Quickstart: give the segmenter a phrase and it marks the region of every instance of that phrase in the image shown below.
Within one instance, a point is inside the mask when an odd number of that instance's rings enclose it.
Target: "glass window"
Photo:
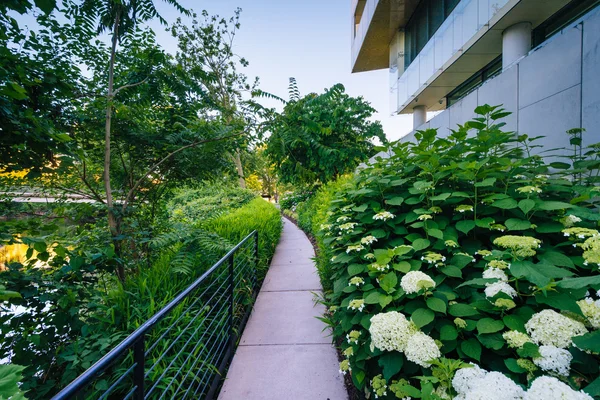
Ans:
[[[461,0],[444,0],[445,18],[447,18],[457,5],[460,1]]]
[[[445,19],[444,10],[444,0],[433,0],[429,2],[429,24],[428,31],[430,39],[435,33],[441,25]]]

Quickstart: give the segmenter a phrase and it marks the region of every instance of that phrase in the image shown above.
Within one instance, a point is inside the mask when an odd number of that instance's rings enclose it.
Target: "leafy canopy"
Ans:
[[[380,122],[368,121],[375,111],[362,97],[355,98],[346,94],[344,86],[338,83],[321,94],[312,93],[300,98],[295,81],[292,77],[290,87],[290,101],[286,103],[283,112],[275,115],[268,125],[271,135],[268,140],[267,154],[273,161],[278,170],[282,182],[302,184],[312,183],[316,181],[326,182],[336,178],[340,175],[353,170],[363,161],[375,153],[373,139],[378,138],[381,142],[386,143],[386,139]]]

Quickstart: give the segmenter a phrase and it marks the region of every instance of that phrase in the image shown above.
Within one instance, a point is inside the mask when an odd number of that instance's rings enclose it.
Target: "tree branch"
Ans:
[[[117,93],[124,89],[133,87],[138,86],[146,82],[149,78],[149,76],[143,80],[139,82],[135,83],[129,84],[124,85],[118,88],[113,91],[113,97],[116,96]]]
[[[236,134],[223,137],[219,138],[200,140],[179,148],[176,150],[168,154],[148,169],[129,191],[123,203],[122,209],[122,213],[124,213],[128,204],[132,199],[132,197],[139,186],[140,186],[150,173],[151,173],[157,168],[169,159],[176,154],[184,150],[195,147],[202,144],[224,140],[240,136],[247,132],[243,131]]]
[[[105,203],[104,199],[100,196],[98,192],[91,186],[87,180],[86,171],[86,164],[84,160],[83,162],[83,170],[81,178],[86,187],[92,192],[94,198],[103,204]]]

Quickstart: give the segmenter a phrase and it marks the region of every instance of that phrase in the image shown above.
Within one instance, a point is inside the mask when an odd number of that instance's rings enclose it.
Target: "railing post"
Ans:
[[[134,383],[137,388],[136,389],[134,398],[137,400],[143,400],[145,397],[145,389],[144,385],[145,377],[145,334],[142,334],[139,340],[134,344],[133,351],[134,361],[135,365],[134,369],[133,374]]]
[[[254,254],[255,264],[252,277],[252,286],[253,292],[257,290],[257,274],[259,262],[259,235],[258,231],[256,231],[254,237]]]
[[[234,318],[233,320],[234,312],[234,283],[235,285],[234,278],[234,259],[235,253],[232,253],[229,262],[229,283],[230,289],[229,287],[230,300],[229,317],[230,333],[229,331],[230,336],[229,341],[230,339],[230,346],[233,346],[234,334]]]

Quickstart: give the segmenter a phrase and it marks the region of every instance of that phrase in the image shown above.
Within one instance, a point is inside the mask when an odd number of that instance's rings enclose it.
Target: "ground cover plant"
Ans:
[[[371,398],[474,399],[587,399],[600,396],[599,362],[600,344],[600,274],[600,244],[598,202],[599,145],[582,147],[580,131],[571,132],[574,155],[549,163],[533,153],[537,140],[501,131],[505,110],[485,105],[475,109],[477,116],[446,138],[438,138],[434,129],[416,133],[417,144],[402,143],[395,146],[391,158],[378,161],[358,173],[353,180],[338,187],[325,218],[320,221],[321,249],[330,249],[328,276],[332,290],[327,295],[329,312],[324,319],[333,329],[335,339],[343,341],[342,351],[346,358],[340,365],[340,373],[351,374],[353,383]]]

